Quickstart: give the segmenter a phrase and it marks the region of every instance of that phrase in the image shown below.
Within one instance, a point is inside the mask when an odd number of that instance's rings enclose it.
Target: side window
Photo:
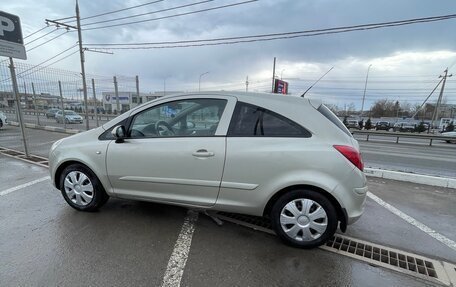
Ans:
[[[238,102],[235,109],[230,125],[228,133],[229,136],[246,137],[256,136],[273,137],[311,137],[311,133],[298,124],[276,113],[260,107],[246,103]]]
[[[213,136],[217,128],[219,121],[227,102],[226,100],[218,99],[192,99],[190,100],[183,100],[170,102],[156,106],[141,112],[134,116],[128,133],[131,138],[156,137],[180,137],[203,136]]]

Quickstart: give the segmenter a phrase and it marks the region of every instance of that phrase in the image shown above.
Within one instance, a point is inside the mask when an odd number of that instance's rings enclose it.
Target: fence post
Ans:
[[[139,78],[136,74],[136,87],[137,101],[136,105],[137,107],[140,103],[139,87]]]
[[[36,117],[37,115],[37,124],[40,125],[39,113],[37,109],[36,99],[36,95],[33,81],[31,84],[32,85],[33,99],[34,106]]]
[[[113,77],[114,83],[115,92],[116,100],[116,114],[120,112],[120,104],[119,100],[118,85],[116,76]]]
[[[17,106],[17,116],[21,130],[22,138],[24,146],[25,155],[28,159],[29,155],[27,144],[25,129],[24,125],[22,112],[20,98],[18,88],[17,81],[14,64],[13,60],[10,56],[9,61],[10,59],[10,64],[9,68],[10,68],[11,77],[13,84],[13,91],[15,95]]]
[[[59,90],[61,101],[62,114],[63,118],[62,120],[64,125],[65,130],[66,128],[66,122],[64,106],[63,96],[61,84],[61,81],[58,81],[59,86]]]
[[[94,109],[96,120],[96,126],[99,127],[98,110],[97,112],[98,107],[97,102],[95,86],[95,82],[93,78],[92,79],[92,83],[93,97],[95,102],[94,106],[95,104],[95,109]]]

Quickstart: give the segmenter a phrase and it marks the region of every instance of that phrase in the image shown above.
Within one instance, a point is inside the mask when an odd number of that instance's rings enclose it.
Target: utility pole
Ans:
[[[441,101],[442,99],[446,81],[447,77],[451,77],[452,75],[453,74],[448,75],[448,67],[444,72],[444,76],[442,76],[440,74],[439,78],[441,78],[443,77],[443,80],[441,89],[437,103],[434,111],[431,123],[431,128],[433,127],[434,123],[438,118],[440,105],[441,105]]]
[[[83,91],[85,108],[86,128],[88,131],[89,129],[88,106],[87,99],[87,89],[85,73],[85,69],[84,62],[85,62],[84,55],[84,49],[82,46],[82,37],[80,21],[80,17],[78,1],[76,0],[76,17],[77,25],[75,26],[64,23],[57,20],[53,20],[45,19],[46,22],[49,26],[49,23],[53,24],[57,27],[63,27],[68,30],[72,29],[77,30],[78,34],[78,42],[80,55],[81,69],[81,73],[83,84]],[[70,17],[73,18],[75,17]]]
[[[246,92],[248,92],[248,88],[249,82],[248,77],[247,75],[245,84],[246,86]]]
[[[83,84],[83,91],[85,108],[86,128],[88,131],[89,129],[89,125],[88,108],[87,89],[85,73],[85,69],[84,62],[85,62],[84,55],[84,50],[82,46],[82,37],[80,21],[80,15],[79,10],[78,1],[76,1],[76,15],[77,23],[78,39],[80,54],[81,68],[81,72]]]
[[[273,66],[273,70],[272,83],[272,87],[271,92],[274,93],[275,76],[275,71],[276,61],[276,57],[274,57]]]
[[[201,84],[201,80],[202,76],[203,76],[209,73],[209,71],[207,72],[200,74],[199,79],[198,92],[200,92]]]

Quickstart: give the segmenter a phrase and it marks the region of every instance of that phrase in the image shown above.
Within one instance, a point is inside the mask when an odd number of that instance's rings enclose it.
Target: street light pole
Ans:
[[[281,72],[281,76],[280,78],[282,81],[283,77],[282,79],[283,71],[286,69],[282,69]]]
[[[367,70],[366,78],[365,83],[364,91],[363,95],[362,104],[360,115],[361,117],[364,109],[364,106],[366,91],[368,79],[370,69],[372,65],[373,64],[370,64]]]
[[[209,71],[201,74],[200,73],[199,80],[199,86],[198,91],[200,91],[201,85],[201,80],[202,76],[203,76],[209,73]]]

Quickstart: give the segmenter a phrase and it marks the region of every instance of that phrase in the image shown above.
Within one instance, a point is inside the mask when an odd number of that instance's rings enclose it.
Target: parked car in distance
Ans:
[[[456,143],[456,131],[451,131],[449,132],[445,132],[441,133],[441,136],[449,137],[450,138],[455,138],[453,139],[444,140],[448,143]]]
[[[350,128],[360,129],[359,122],[356,120],[347,120],[347,127]]]
[[[81,123],[83,122],[83,118],[78,114],[75,112],[71,110],[65,110],[64,113],[65,114],[64,116],[62,110],[59,110],[55,115],[56,122],[58,123],[62,123],[65,121],[65,123],[69,124],[72,123]],[[65,115],[65,119],[64,118]]]
[[[46,112],[46,118],[55,118],[55,114],[61,109],[54,108],[50,108],[52,109],[48,109]]]
[[[200,209],[213,210],[269,217],[275,231],[281,239],[292,246],[309,248],[324,244],[335,233],[338,224],[343,232],[362,215],[367,191],[366,178],[363,172],[363,163],[358,143],[339,119],[321,101],[289,96],[279,97],[267,94],[230,92],[206,92],[165,96],[134,108],[100,127],[62,139],[54,143],[50,150],[49,159],[52,182],[70,206],[81,211],[92,211],[98,209],[111,197],[149,201]]]
[[[6,115],[2,112],[0,112],[0,128],[1,128],[8,123]]]
[[[408,122],[398,122],[394,124],[393,129],[394,132],[414,132],[416,127],[416,125],[412,123]]]
[[[388,131],[390,128],[391,127],[389,122],[385,121],[378,121],[375,126],[375,129],[378,130],[383,130]]]

